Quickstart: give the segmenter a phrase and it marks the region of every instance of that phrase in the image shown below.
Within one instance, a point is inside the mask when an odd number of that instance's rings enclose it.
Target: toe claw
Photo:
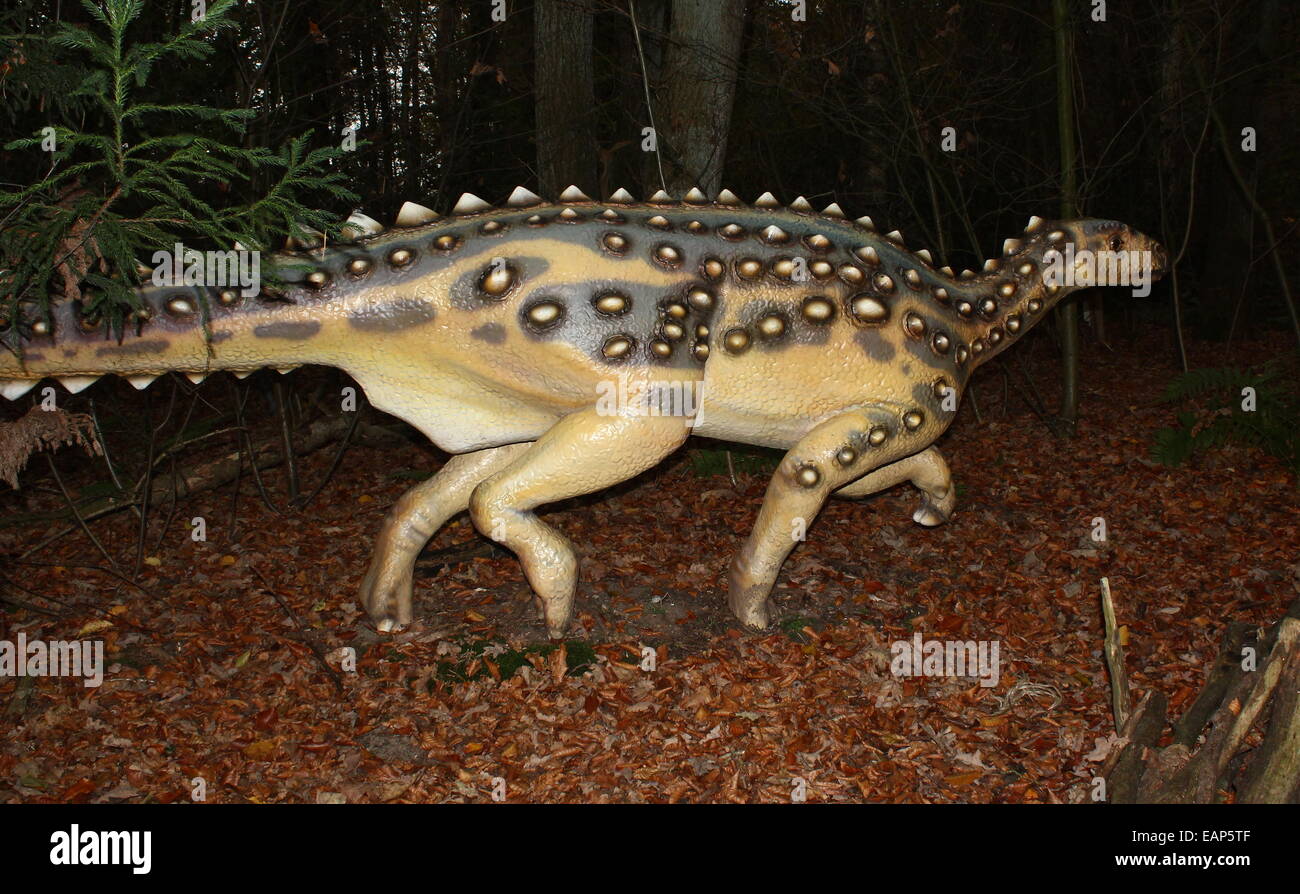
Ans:
[[[913,520],[918,523],[924,526],[933,527],[943,524],[947,519],[931,506],[927,504],[924,504],[913,513]]]
[[[938,497],[923,491],[921,504],[913,515],[913,520],[922,525],[930,527],[936,526],[949,521],[956,504],[956,497],[950,486],[944,491],[942,496]]]

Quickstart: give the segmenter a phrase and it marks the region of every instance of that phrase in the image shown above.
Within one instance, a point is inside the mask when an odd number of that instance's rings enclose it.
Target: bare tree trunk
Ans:
[[[670,42],[664,57],[665,88],[656,106],[656,122],[659,129],[660,145],[673,165],[668,177],[670,190],[678,195],[696,185],[708,195],[715,195],[720,188],[734,96],[745,11],[744,0],[673,0]]]
[[[1183,314],[1178,261],[1186,245],[1186,236],[1180,244],[1174,242],[1174,233],[1170,231],[1172,196],[1182,195],[1174,187],[1188,181],[1184,171],[1190,165],[1194,173],[1195,158],[1202,144],[1198,142],[1189,162],[1184,165],[1184,157],[1178,151],[1187,116],[1184,106],[1186,92],[1183,88],[1183,79],[1186,63],[1183,31],[1186,26],[1178,2],[1174,0],[1167,10],[1167,30],[1161,51],[1160,110],[1160,148],[1157,169],[1161,184],[1161,227],[1174,262],[1170,275],[1174,322],[1175,345],[1181,369],[1185,372],[1189,370],[1183,325]],[[1187,231],[1195,215],[1195,179],[1188,183],[1186,215]],[[1173,195],[1164,188],[1167,183]]]
[[[1058,95],[1057,100],[1059,147],[1062,174],[1061,217],[1067,219],[1077,216],[1077,197],[1075,143],[1076,136],[1072,97],[1073,71],[1070,37],[1069,15],[1066,0],[1053,0]],[[1074,436],[1078,414],[1078,304],[1068,300],[1057,307],[1056,313],[1061,339],[1062,367],[1062,394],[1058,417],[1066,434]]]
[[[1298,341],[1300,341],[1300,320],[1289,283],[1285,264],[1278,250],[1279,245],[1270,214],[1260,203],[1256,193],[1255,151],[1244,151],[1246,127],[1255,129],[1255,125],[1243,123],[1254,118],[1245,119],[1238,117],[1235,124],[1229,124],[1224,115],[1224,105],[1230,113],[1240,116],[1242,112],[1237,100],[1222,104],[1214,100],[1212,89],[1199,65],[1193,59],[1193,66],[1200,85],[1209,99],[1209,113],[1219,139],[1219,157],[1236,187],[1238,198],[1250,212],[1242,232],[1250,233],[1249,221],[1252,215],[1262,229],[1271,260],[1277,274],[1279,287]],[[1276,55],[1276,2],[1261,3],[1258,47],[1262,58],[1268,59]],[[1254,253],[1250,236],[1237,232],[1238,237],[1246,240],[1244,244],[1251,249],[1240,256],[1249,259]],[[1246,283],[1251,267],[1246,262],[1238,274],[1241,284]],[[1245,298],[1244,285],[1238,285],[1238,290]],[[1257,111],[1259,105],[1253,104],[1251,108]],[[1233,325],[1237,319],[1234,311]]]
[[[538,0],[534,10],[536,58],[535,71],[535,114],[539,184],[544,195],[552,199],[570,184],[575,184],[589,194],[597,192],[597,151],[593,118],[595,107],[593,75],[593,18],[589,0]]]

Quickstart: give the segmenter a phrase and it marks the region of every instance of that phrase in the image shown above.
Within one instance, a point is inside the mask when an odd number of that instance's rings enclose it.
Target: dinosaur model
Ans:
[[[802,197],[784,208],[768,193],[747,207],[726,189],[712,200],[695,188],[678,201],[661,192],[640,203],[622,189],[602,203],[571,187],[550,204],[520,186],[500,208],[466,193],[448,217],[408,202],[389,229],[360,214],[350,218],[353,242],[296,244],[271,258],[286,286],[272,296],[213,286],[145,287],[131,331],[115,337],[68,301],[18,322],[22,350],[0,351],[0,391],[13,401],[50,375],[74,393],[109,372],[142,387],[170,370],[191,376],[321,363],[343,369],[360,384],[373,404],[415,426],[452,457],[437,473],[402,496],[383,524],[361,591],[364,605],[381,630],[396,630],[412,620],[413,567],[421,547],[450,517],[466,509],[478,529],[519,556],[550,636],[561,636],[572,614],[578,563],[567,539],[535,515],[538,506],[611,487],[657,465],[693,435],[787,450],[771,480],[753,531],[729,565],[729,608],[748,627],[765,628],[775,609],[768,597],[799,525],[809,525],[829,496],[861,497],[909,480],[922,494],[915,521],[932,526],[947,520],[956,504],[949,468],[933,444],[951,422],[972,371],[1020,338],[1068,293],[1083,285],[1127,284],[1128,259],[1144,258],[1153,276],[1163,273],[1166,252],[1153,240],[1114,220],[1045,221],[1037,217],[978,273],[936,266],[928,250],[908,251],[899,233],[879,234],[869,217],[850,222],[834,203],[818,214]],[[1121,263],[1073,278],[1081,269],[1089,253],[1111,252]]]

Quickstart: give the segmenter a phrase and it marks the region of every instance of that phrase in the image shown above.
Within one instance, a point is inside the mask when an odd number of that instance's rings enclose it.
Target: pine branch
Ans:
[[[56,291],[66,299],[83,297],[87,312],[116,327],[138,305],[136,259],[176,242],[227,249],[235,240],[257,249],[300,224],[337,236],[340,227],[329,214],[304,204],[308,197],[341,203],[356,201],[336,166],[343,153],[337,148],[310,148],[310,133],[294,138],[277,150],[239,145],[252,110],[217,108],[196,103],[161,102],[147,95],[151,76],[162,64],[205,58],[214,50],[209,38],[233,26],[234,0],[214,0],[201,21],[184,23],[174,35],[162,42],[129,44],[126,33],[143,8],[142,0],[81,0],[96,25],[85,29],[61,23],[51,36],[23,35],[25,43],[39,48],[32,59],[67,73],[99,112],[81,117],[66,115],[54,125],[48,173],[34,181],[0,190],[0,343],[16,351],[35,320],[47,317]],[[237,204],[223,201],[231,183],[251,184],[270,171],[279,174],[263,191]],[[9,142],[10,151],[46,151],[49,131]],[[223,194],[220,207],[204,197]],[[37,72],[28,81],[53,80]]]

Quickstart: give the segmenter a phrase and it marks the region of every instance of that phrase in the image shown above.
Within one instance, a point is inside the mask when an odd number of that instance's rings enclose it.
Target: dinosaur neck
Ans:
[[[988,260],[980,273],[968,272],[955,280],[950,292],[950,301],[960,320],[957,330],[970,347],[972,369],[986,363],[1024,335],[1047,315],[1048,311],[1074,290],[1044,281],[1044,271],[1048,266],[1044,257],[1052,249],[1060,250],[1068,236],[1064,229],[1036,218],[1031,220],[1023,238],[1005,240],[1002,257]]]

